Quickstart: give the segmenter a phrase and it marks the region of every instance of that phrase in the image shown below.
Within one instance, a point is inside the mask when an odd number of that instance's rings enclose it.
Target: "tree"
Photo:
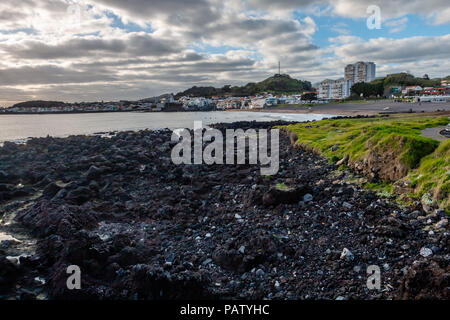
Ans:
[[[302,94],[301,99],[307,101],[317,100],[317,97],[316,93],[312,92],[310,92]]]
[[[360,82],[362,83],[357,83],[352,86],[351,90],[352,94],[359,96],[368,97],[373,97],[382,96],[384,91],[384,87],[382,83],[373,83],[375,84]]]

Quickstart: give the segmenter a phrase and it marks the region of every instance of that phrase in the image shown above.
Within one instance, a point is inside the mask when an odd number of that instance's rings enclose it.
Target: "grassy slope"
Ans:
[[[364,159],[369,153],[375,150],[380,153],[392,154],[393,160],[397,161],[408,169],[408,177],[413,183],[417,195],[421,196],[428,191],[435,199],[439,199],[444,205],[448,207],[449,185],[449,142],[442,143],[439,147],[438,141],[420,136],[421,130],[431,127],[446,125],[449,121],[447,117],[434,117],[414,114],[361,119],[342,119],[334,120],[330,119],[309,123],[302,123],[288,126],[287,129],[296,133],[298,137],[297,142],[328,157],[334,163],[348,154],[351,163]]]
[[[426,197],[436,201],[440,201],[442,207],[449,211],[450,211],[450,138],[440,144],[438,148],[431,154],[423,158],[418,169],[411,171],[407,178],[411,181],[412,185],[415,189],[416,194],[422,198]]]

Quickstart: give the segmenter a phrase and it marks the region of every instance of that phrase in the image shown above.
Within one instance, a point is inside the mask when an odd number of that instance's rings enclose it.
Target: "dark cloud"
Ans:
[[[0,69],[0,85],[10,86],[25,85],[41,85],[48,84],[71,83],[85,83],[103,81],[114,81],[119,79],[113,74],[99,71],[82,72],[68,68],[64,68],[59,66],[47,65],[41,66],[25,66],[14,68],[8,68]]]
[[[88,57],[96,54],[115,55],[123,55],[123,54],[142,57],[147,56],[159,56],[179,52],[182,48],[175,42],[162,39],[158,39],[148,34],[133,34],[124,39],[81,38],[76,38],[54,45],[50,45],[43,42],[34,40],[26,41],[18,45],[3,47],[4,51],[8,52],[16,58],[23,59],[41,59],[43,60]]]

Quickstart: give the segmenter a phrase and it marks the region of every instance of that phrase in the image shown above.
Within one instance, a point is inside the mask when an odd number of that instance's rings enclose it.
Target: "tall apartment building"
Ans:
[[[370,82],[375,80],[376,72],[376,67],[375,63],[371,62],[366,62],[360,61],[354,64],[350,64],[345,67],[344,80],[348,82],[348,92],[346,92],[346,96],[349,96],[351,87],[353,84],[361,82]]]
[[[370,82],[375,80],[376,66],[373,62],[363,62],[361,61],[354,64],[350,64],[345,67],[344,79],[332,80],[327,79],[319,84],[319,90],[318,99],[340,99],[347,98],[351,93],[351,88],[353,84],[361,82]]]
[[[372,62],[363,62],[361,61],[354,64],[350,64],[345,67],[345,74],[344,79],[351,81],[354,83],[365,82],[370,82],[375,80],[376,69],[376,65]]]

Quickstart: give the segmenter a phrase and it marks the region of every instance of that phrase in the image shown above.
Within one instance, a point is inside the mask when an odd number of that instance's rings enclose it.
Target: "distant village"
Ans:
[[[39,102],[36,102],[36,106],[31,104],[24,106],[20,104],[6,109],[0,110],[0,113],[65,113],[94,112],[123,112],[130,111],[153,112],[159,112],[163,111],[167,112],[188,111],[223,111],[231,109],[260,109],[273,106],[285,104],[293,105],[300,104],[326,103],[317,99],[315,90],[301,94],[287,95],[273,95],[269,93],[264,93],[253,96],[243,97],[234,97],[230,95],[226,95],[222,97],[217,96],[209,97],[189,97],[185,96],[175,100],[173,93],[157,101],[127,102],[129,101],[109,102],[101,102],[65,103],[60,105],[48,106],[38,106]],[[307,100],[301,98],[311,93],[315,98]]]
[[[267,92],[257,94],[252,96],[238,97],[227,94],[220,96],[203,97],[183,96],[176,99],[173,94],[167,94],[162,96],[133,102],[129,101],[107,102],[90,102],[72,103],[33,101],[15,105],[8,108],[0,108],[0,113],[64,113],[125,112],[130,111],[153,112],[204,111],[222,111],[236,109],[261,109],[284,105],[306,105],[310,106],[344,100],[355,94],[353,86],[357,84],[368,84],[375,80],[376,66],[373,62],[360,62],[345,66],[344,77],[336,80],[327,79],[321,82],[311,91],[293,94],[275,94]],[[389,92],[383,96],[397,101],[420,102],[450,102],[450,80],[442,80],[440,86],[424,87],[418,85],[408,86],[395,86],[389,87]]]

